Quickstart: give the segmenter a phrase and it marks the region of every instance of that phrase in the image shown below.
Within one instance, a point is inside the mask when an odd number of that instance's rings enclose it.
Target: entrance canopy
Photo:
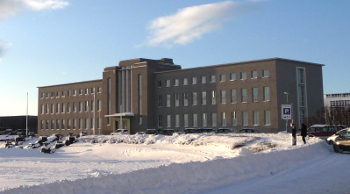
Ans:
[[[121,113],[116,113],[109,115],[105,115],[105,117],[133,117],[134,115],[134,113],[130,112],[123,112]]]

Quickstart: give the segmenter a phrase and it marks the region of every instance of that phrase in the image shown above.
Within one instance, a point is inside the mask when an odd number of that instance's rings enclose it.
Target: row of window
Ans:
[[[350,106],[350,100],[338,100],[336,101],[330,101],[330,106],[333,107],[346,107]]]
[[[80,95],[84,95],[95,94],[95,88],[85,88],[87,89],[82,89],[76,90],[78,89],[72,90],[63,91],[51,92],[41,93],[40,96],[42,99],[45,98],[58,98],[68,96],[68,97]],[[103,92],[102,91],[102,88],[100,87],[97,88],[98,92],[99,93]]]
[[[247,72],[240,72],[239,76],[240,80],[244,80],[248,79],[247,76]],[[216,83],[217,80],[216,75],[213,75],[209,76],[209,83]],[[251,71],[251,79],[257,79],[258,77],[258,71],[254,70],[255,71]],[[262,77],[267,78],[270,76],[269,70],[262,70]],[[219,81],[221,82],[225,82],[227,81],[226,74],[221,74],[219,77]],[[207,76],[201,76],[200,78],[200,82],[203,84],[207,83],[208,80]],[[231,81],[236,81],[237,79],[236,73],[231,73],[229,79]],[[180,84],[180,79],[174,79],[173,82],[173,86],[179,86]],[[189,78],[183,78],[182,80],[182,84],[184,85],[188,85],[189,83]],[[198,83],[197,77],[192,77],[191,80],[191,84],[193,85]],[[166,80],[165,83],[165,87],[170,87],[171,85],[171,80]],[[162,87],[162,82],[160,79],[157,83],[158,88],[159,87]]]
[[[166,97],[165,102],[166,100],[166,107],[171,107],[171,103],[174,107],[180,106],[180,101],[182,101],[182,106],[188,106],[190,103],[190,98],[192,106],[198,105],[198,99],[202,99],[200,100],[201,105],[207,105],[209,102],[213,105],[217,104],[217,93],[215,90],[208,92],[207,91],[187,93],[182,93],[181,95],[178,93],[173,94],[173,98],[172,95],[168,94],[164,97]],[[237,103],[238,99],[241,103],[248,103],[248,89],[240,89],[241,96],[240,94],[240,99],[237,98],[237,90],[233,89],[229,91],[225,90],[220,90],[220,94],[219,98],[220,100],[220,104],[227,104],[229,99],[231,103]],[[251,102],[259,102],[259,88],[252,88],[251,97]],[[263,101],[265,102],[270,101],[270,87],[263,87]],[[158,107],[163,107],[163,96],[159,94],[158,99]],[[227,98],[227,93],[230,92],[229,95],[230,99]],[[182,100],[180,100],[180,96],[182,96]],[[209,95],[210,102],[208,100]]]
[[[185,114],[181,115],[177,114],[173,115],[166,115],[166,118],[163,118],[163,115],[158,115],[158,128],[165,128],[163,127],[169,128],[176,127],[174,128],[181,127],[218,127],[219,125],[223,127],[240,125],[245,126],[260,126],[261,124],[260,115],[260,111],[253,111],[250,113],[246,111],[239,112],[241,115],[238,121],[237,112],[235,111],[229,113],[221,112],[221,120],[219,124],[218,117],[217,113],[213,113],[191,114]],[[271,126],[271,111],[265,110],[263,117],[263,125],[267,126]],[[249,116],[251,116],[252,123],[249,123]],[[181,122],[182,126],[179,126]],[[165,121],[167,123],[162,123]]]
[[[73,112],[75,113],[78,112],[82,112],[94,111],[95,107],[95,101],[93,100],[89,101],[71,102],[62,103],[42,104],[41,105],[41,114],[52,114],[57,113],[55,114],[63,113],[61,114]],[[101,100],[97,100],[97,111],[101,111],[102,106],[102,102]]]
[[[80,129],[92,129],[94,124],[94,118],[83,118],[79,119],[67,119],[47,120],[41,120],[40,130],[41,129],[64,130],[68,130],[73,129],[71,130]],[[96,124],[98,129],[101,129],[101,120],[103,119],[97,118],[96,117],[97,122]]]

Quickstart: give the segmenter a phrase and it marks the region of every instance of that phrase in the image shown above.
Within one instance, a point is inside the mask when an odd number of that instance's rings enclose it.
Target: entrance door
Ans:
[[[128,129],[130,132],[130,118],[125,117],[121,119],[123,120],[120,121],[120,118],[115,118],[114,121],[114,125],[113,127],[114,131],[115,131],[120,128],[121,125],[122,127],[122,129]]]

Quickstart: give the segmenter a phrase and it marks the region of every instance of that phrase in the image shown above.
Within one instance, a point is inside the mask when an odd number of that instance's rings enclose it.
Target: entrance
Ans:
[[[113,131],[117,131],[115,130],[120,129],[120,126],[122,126],[122,129],[128,129],[130,132],[130,118],[124,117],[122,119],[118,118],[114,118],[114,120]]]

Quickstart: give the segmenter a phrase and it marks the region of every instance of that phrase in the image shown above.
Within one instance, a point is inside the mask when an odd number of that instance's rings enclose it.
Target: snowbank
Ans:
[[[0,193],[34,194],[35,193],[79,193],[83,194],[92,193],[100,194],[117,193],[193,193],[212,188],[218,187],[254,177],[261,176],[268,176],[285,169],[297,166],[310,161],[325,157],[331,153],[324,142],[319,141],[310,145],[301,145],[295,148],[283,149],[271,149],[269,152],[253,154],[246,147],[240,148],[239,156],[229,159],[219,159],[203,162],[173,163],[167,166],[162,166],[134,171],[120,174],[102,175],[73,181],[65,180],[47,184],[30,186],[22,186],[4,191]]]

